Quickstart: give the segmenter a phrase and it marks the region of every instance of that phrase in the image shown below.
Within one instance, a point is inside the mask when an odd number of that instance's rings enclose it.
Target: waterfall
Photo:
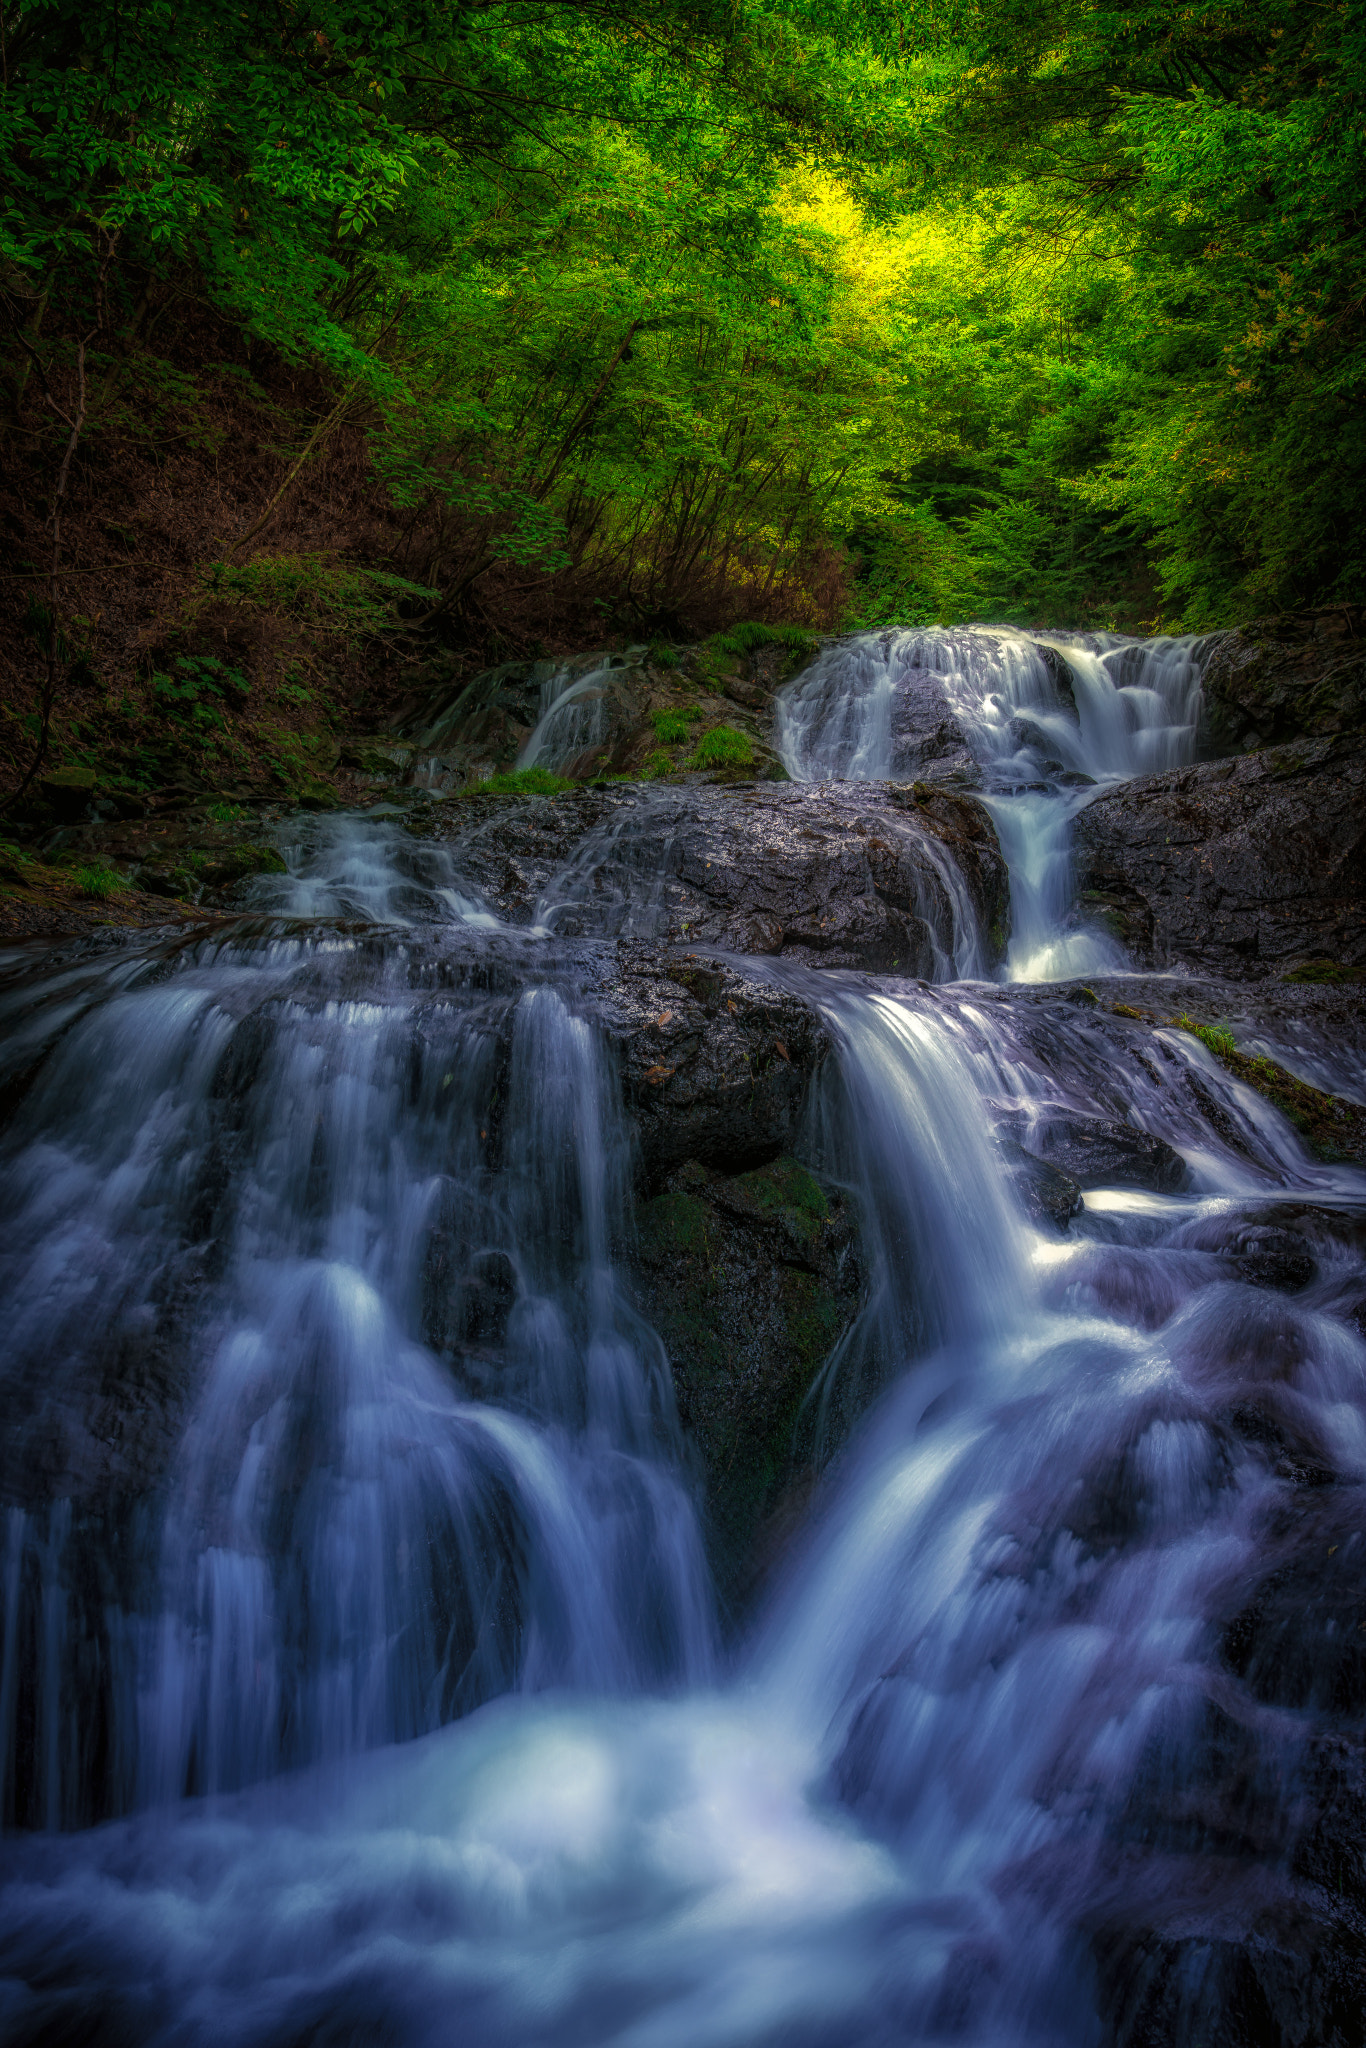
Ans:
[[[1355,1557],[1366,1468],[1366,1346],[1356,1314],[1366,1175],[1312,1158],[1289,1121],[1173,1028],[1126,1057],[1089,992],[1009,984],[1125,963],[1070,907],[1066,833],[1077,804],[1126,775],[1192,758],[1199,680],[1190,645],[986,630],[866,636],[826,651],[779,703],[784,758],[803,782],[903,778],[906,693],[931,678],[949,706],[931,742],[991,809],[1011,863],[1014,939],[1005,982],[988,982],[957,910],[933,982],[746,960],[816,1009],[829,1044],[796,1147],[859,1216],[863,1297],[807,1399],[824,1466],[806,1515],[736,1637],[715,1617],[697,1473],[677,1416],[668,1354],[631,1293],[633,1137],[593,974],[660,930],[678,798],[647,797],[586,831],[514,930],[477,887],[478,813],[448,842],[411,834],[394,814],[298,820],[248,914],[216,930],[0,959],[10,1112],[0,1164],[5,1429],[0,1537],[0,2035],[17,2041],[284,2048],[303,2041],[526,2048],[816,2048],[967,2040],[982,2048],[1137,2048],[1118,2020],[1111,1959],[1176,1946],[1169,2039],[1196,2048],[1219,1957],[1252,1926],[1277,1942],[1304,1912],[1308,1797],[1340,1764],[1358,1623],[1311,1591],[1309,1556]],[[1161,1186],[1097,1173],[1066,1232],[1030,1220],[1019,1154],[1105,1128],[1136,1134],[1167,1162]]]
[[[872,634],[830,647],[778,701],[778,739],[787,768],[799,780],[886,780],[917,771],[908,761],[906,713],[919,713],[908,729],[915,735],[928,723],[923,706],[943,707],[937,750],[951,759],[956,742],[978,770],[971,778],[991,811],[1011,876],[1013,929],[1006,971],[1013,980],[1043,980],[1122,969],[1124,955],[1106,934],[1069,924],[1074,894],[1070,862],[1070,826],[1075,813],[1099,791],[1129,777],[1183,764],[1194,758],[1200,698],[1200,643],[1162,638],[1142,642],[1111,635],[1027,635],[1014,629],[986,628]]]

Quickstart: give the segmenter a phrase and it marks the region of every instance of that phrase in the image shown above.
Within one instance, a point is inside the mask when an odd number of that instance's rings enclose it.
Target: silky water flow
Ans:
[[[1232,1939],[1279,1884],[1331,1697],[1220,1649],[1302,1466],[1323,1475],[1324,1529],[1366,1467],[1366,1347],[1339,1311],[1355,1269],[1331,1233],[1293,1301],[1235,1276],[1229,1233],[1287,1203],[1346,1215],[1366,1194],[1362,1175],[1313,1162],[1286,1121],[1177,1030],[1157,1035],[1164,1068],[1119,1059],[1084,1006],[1019,1007],[1002,984],[952,979],[981,936],[956,934],[937,986],[768,964],[820,1007],[835,1048],[808,1112],[806,1158],[851,1191],[860,1213],[867,1296],[811,1398],[861,1415],[748,1635],[721,1646],[666,1354],[613,1264],[629,1218],[631,1143],[583,970],[594,944],[658,920],[661,881],[616,822],[512,932],[462,882],[460,858],[382,816],[305,820],[253,914],[217,935],[73,949],[38,974],[11,959],[3,1020],[14,1094],[4,1171],[5,1514],[0,1545],[0,1760],[7,1836],[0,1901],[0,2034],[23,2043],[448,2044],[487,2048],[812,2048],[966,2040],[978,2048],[1086,2048],[1105,2039],[1099,1985],[1105,1942],[1187,1902]],[[867,637],[827,652],[781,703],[780,738],[798,779],[896,774],[897,681],[907,661],[939,675],[967,736],[1012,869],[1013,981],[1120,966],[1111,941],[1073,922],[1066,869],[1071,815],[1098,784],[1191,757],[1199,690],[1192,648],[982,633]],[[1175,1146],[1190,1169],[1182,1194],[1096,1189],[1064,1238],[1028,1224],[995,1134],[1059,1113],[1124,1118]],[[595,936],[556,936],[596,862],[612,864]],[[1220,1863],[1211,1842],[1261,1843]]]

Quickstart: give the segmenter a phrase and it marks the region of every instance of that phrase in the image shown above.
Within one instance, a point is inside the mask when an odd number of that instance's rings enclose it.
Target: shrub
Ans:
[[[688,764],[695,768],[747,768],[753,766],[753,753],[749,737],[734,728],[721,724],[711,728],[701,739]]]
[[[659,779],[671,773],[674,765],[669,755],[661,750],[656,750],[650,754],[644,762],[643,771],[645,779]]]

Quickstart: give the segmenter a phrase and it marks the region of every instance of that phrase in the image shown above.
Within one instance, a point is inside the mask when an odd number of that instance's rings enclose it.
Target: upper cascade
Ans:
[[[1005,968],[1009,979],[1043,980],[1123,968],[1128,962],[1113,938],[1078,924],[1071,864],[1071,821],[1096,792],[1133,777],[1180,766],[1196,758],[1202,643],[1192,639],[1135,639],[1103,634],[1031,634],[1006,626],[879,632],[832,644],[777,699],[777,739],[786,767],[795,780],[923,780],[978,792],[991,813],[1011,875],[1012,937]]]

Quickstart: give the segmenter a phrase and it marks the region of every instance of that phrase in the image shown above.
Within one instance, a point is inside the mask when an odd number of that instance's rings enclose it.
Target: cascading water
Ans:
[[[1165,639],[1138,641],[1111,636],[1029,636],[1004,628],[874,634],[827,650],[779,700],[779,740],[789,772],[802,781],[841,777],[872,781],[921,772],[906,746],[904,711],[925,699],[927,678],[949,714],[935,750],[973,762],[1011,873],[1013,933],[1008,960],[1009,978],[1036,981],[1123,967],[1120,949],[1102,933],[1067,928],[1073,897],[1070,867],[1070,820],[1100,787],[1193,760],[1200,695],[1198,643]]]
[[[834,1050],[811,1103],[803,1152],[861,1213],[866,1298],[814,1396],[852,1435],[750,1635],[719,1660],[694,1497],[662,1345],[632,1306],[616,1250],[627,1230],[631,1142],[582,969],[591,949],[658,923],[670,821],[647,801],[583,847],[516,933],[482,905],[460,848],[413,839],[391,816],[306,822],[251,916],[215,938],[146,941],[8,968],[13,1113],[5,1159],[6,1442],[0,1743],[9,1824],[0,1912],[0,2031],[22,2043],[471,2043],[486,2048],[836,2048],[960,2040],[985,2048],[1099,2045],[1117,1928],[1196,1930],[1171,2040],[1202,2039],[1198,1955],[1300,1909],[1296,1856],[1347,1630],[1302,1674],[1258,1619],[1309,1544],[1349,1548],[1366,1457],[1366,1346],[1353,1322],[1364,1177],[1311,1160],[1289,1123],[1176,1030],[1129,1059],[1086,1001],[945,979],[936,985],[766,965],[820,1009]],[[1031,642],[1004,634],[909,636],[828,653],[784,702],[787,759],[810,776],[896,774],[898,660],[942,678],[1013,861],[1014,976],[1109,957],[1064,921],[1066,816],[1097,781],[1188,756],[1198,681],[1186,648]],[[1065,1235],[1032,1225],[1018,1202],[1012,1145],[1073,1120],[1140,1131],[1185,1161],[1176,1192],[1099,1185]],[[1274,1259],[1298,1261],[1293,1295],[1264,1286]],[[1324,1039],[1294,1053],[1340,1073]]]

